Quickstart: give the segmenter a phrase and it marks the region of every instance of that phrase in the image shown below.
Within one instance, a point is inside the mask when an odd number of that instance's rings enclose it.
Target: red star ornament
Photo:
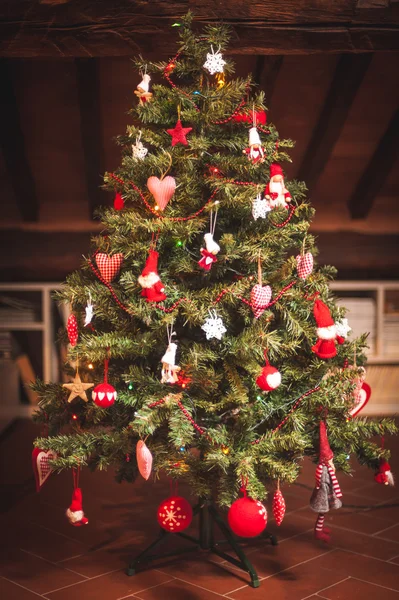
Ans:
[[[191,127],[184,128],[181,123],[180,118],[173,129],[167,129],[167,133],[172,136],[172,148],[179,143],[183,145],[187,146],[188,144],[186,137],[186,135],[192,131]]]

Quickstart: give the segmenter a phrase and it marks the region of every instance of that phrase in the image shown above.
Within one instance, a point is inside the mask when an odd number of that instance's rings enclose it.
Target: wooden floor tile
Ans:
[[[394,589],[399,591],[399,565],[393,564],[341,550],[335,550],[329,554],[321,557],[314,562],[315,568],[324,568],[340,574],[342,577],[346,576],[350,576],[361,579],[368,582]]]
[[[353,578],[349,578],[349,579],[323,590],[319,592],[319,595],[329,600],[342,600],[346,599],[351,600],[375,600],[378,598],[383,598],[383,600],[399,600],[399,592],[395,591]]]
[[[169,576],[156,570],[143,572],[129,578],[124,571],[119,570],[102,576],[87,580],[82,583],[45,594],[51,600],[97,600],[101,599],[108,600],[117,600],[148,588],[154,586],[161,584],[169,580]]]
[[[136,594],[134,595],[141,600],[216,600],[220,600],[221,596],[208,590],[203,589],[177,579],[172,580],[172,581]]]
[[[7,580],[0,576],[0,597],[4,600],[38,600],[39,596],[35,593],[18,585]]]

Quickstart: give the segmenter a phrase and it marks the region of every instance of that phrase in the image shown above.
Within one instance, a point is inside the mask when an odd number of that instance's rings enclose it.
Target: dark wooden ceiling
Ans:
[[[298,142],[291,153],[293,164],[285,166],[288,176],[306,180],[311,200],[317,210],[313,231],[319,235],[320,261],[337,265],[340,277],[398,278],[399,274],[399,151],[399,26],[399,3],[386,0],[289,1],[241,2],[186,2],[127,2],[49,0],[10,2],[0,1],[0,76],[2,84],[0,178],[0,192],[2,197],[0,276],[8,280],[60,280],[80,263],[81,255],[88,251],[90,234],[100,227],[91,218],[96,205],[112,202],[99,188],[102,171],[115,169],[119,163],[119,150],[113,138],[124,131],[129,120],[127,111],[136,100],[133,92],[139,80],[130,58],[139,52],[161,60],[174,52],[172,23],[191,6],[201,22],[212,22],[221,17],[230,22],[238,43],[233,44],[238,75],[253,72],[267,99],[270,119],[277,127],[281,137],[290,137]]]

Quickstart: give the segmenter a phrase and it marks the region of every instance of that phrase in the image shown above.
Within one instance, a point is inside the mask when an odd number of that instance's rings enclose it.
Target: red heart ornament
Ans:
[[[255,318],[259,318],[265,310],[271,299],[272,293],[271,287],[267,285],[262,287],[260,284],[256,284],[251,291],[250,297],[251,301],[251,305]]]
[[[53,471],[52,467],[50,466],[49,461],[57,458],[57,454],[51,450],[47,451],[38,448],[34,448],[32,452],[32,464],[36,482],[36,491],[39,492],[42,486],[48,478]]]
[[[371,390],[370,385],[363,381],[361,388],[357,393],[355,397],[355,403],[354,407],[350,410],[349,414],[354,417],[365,407],[369,400],[371,396]]]
[[[95,257],[96,263],[101,275],[106,282],[111,282],[118,273],[122,264],[123,260],[123,254],[119,253],[110,256],[105,253],[97,253]]]
[[[158,177],[152,176],[147,180],[147,186],[150,192],[154,198],[156,203],[161,211],[163,211],[172,197],[175,191],[176,187],[176,182],[174,178],[170,176],[168,176],[161,180]]]
[[[304,280],[312,273],[313,269],[313,255],[309,252],[303,255],[297,255],[296,257],[297,267],[298,277]]]

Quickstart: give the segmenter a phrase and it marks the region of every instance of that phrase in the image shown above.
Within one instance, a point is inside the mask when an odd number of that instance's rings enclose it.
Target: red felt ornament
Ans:
[[[52,467],[50,466],[49,461],[57,458],[57,454],[51,450],[46,451],[39,448],[34,448],[32,452],[32,464],[36,482],[36,491],[39,492],[41,488],[53,471]]]
[[[70,344],[74,347],[77,343],[78,339],[78,327],[77,320],[74,314],[72,314],[68,317],[67,326],[67,332]]]
[[[318,340],[311,350],[320,358],[325,360],[337,356],[336,342],[343,344],[345,340],[344,337],[337,335],[337,331],[335,323],[331,316],[330,311],[326,304],[319,299],[317,299],[314,304],[313,312],[317,327],[317,334]]]
[[[379,467],[377,472],[374,476],[375,481],[380,484],[385,485],[389,485],[394,486],[395,484],[393,475],[391,469],[391,467],[387,461],[383,458],[380,459]]]
[[[297,270],[299,278],[305,280],[312,273],[313,269],[313,256],[309,251],[308,253],[296,256]]]
[[[183,531],[188,528],[192,521],[193,513],[190,503],[184,498],[180,496],[171,496],[165,500],[159,505],[157,513],[157,519],[160,526],[167,531],[174,533]]]
[[[274,367],[270,365],[267,356],[267,352],[265,349],[264,354],[266,364],[263,368],[261,373],[256,380],[256,384],[264,391],[271,391],[277,388],[281,383],[281,375],[279,371]]]
[[[253,114],[251,113],[245,114],[247,113],[238,113],[234,115],[232,120],[236,122],[246,122],[251,123],[255,120],[256,123],[260,125],[266,125],[267,119],[266,111],[257,111]]]
[[[151,194],[152,194],[159,209],[159,210],[163,211],[172,197],[175,191],[176,187],[176,181],[173,177],[169,176],[160,179],[152,175],[147,181],[147,186]]]
[[[238,536],[247,538],[259,536],[267,526],[267,510],[261,502],[248,497],[246,490],[244,487],[240,489],[244,493],[244,497],[236,500],[231,506],[228,512],[228,523],[232,532]]]
[[[122,195],[118,192],[116,192],[113,205],[115,210],[122,210],[124,207],[124,201]]]
[[[288,208],[288,204],[292,199],[290,194],[286,187],[285,187],[283,170],[278,163],[272,163],[270,166],[270,178],[269,182],[266,186],[264,193],[271,209],[272,208],[281,207]]]
[[[184,128],[179,118],[177,122],[173,129],[167,129],[167,133],[172,136],[172,142],[171,140],[172,147],[180,143],[181,144],[187,146],[188,144],[186,137],[193,129],[189,127]]]
[[[118,274],[122,264],[124,258],[122,253],[117,253],[111,256],[106,254],[107,253],[98,252],[95,256],[96,263],[99,271],[103,279],[107,282],[111,282]]]
[[[109,359],[107,358],[104,362],[104,382],[96,386],[92,392],[93,401],[94,401],[96,405],[102,408],[107,408],[113,405],[117,397],[117,392],[113,386],[108,383],[108,367]]]
[[[159,255],[157,251],[153,250],[150,250],[146,262],[145,266],[141,274],[138,278],[138,282],[143,289],[142,290],[141,295],[149,302],[159,302],[165,300],[167,296],[164,292],[164,286],[162,283],[158,274],[158,259]]]
[[[277,525],[280,526],[283,520],[285,515],[286,507],[285,500],[281,491],[278,484],[277,489],[274,494],[273,498],[272,507],[274,518]]]
[[[71,525],[77,527],[85,525],[89,522],[87,518],[84,514],[82,503],[82,490],[78,487],[79,477],[79,467],[77,470],[73,469],[74,488],[72,495],[72,500],[70,505],[66,512],[66,515]]]

